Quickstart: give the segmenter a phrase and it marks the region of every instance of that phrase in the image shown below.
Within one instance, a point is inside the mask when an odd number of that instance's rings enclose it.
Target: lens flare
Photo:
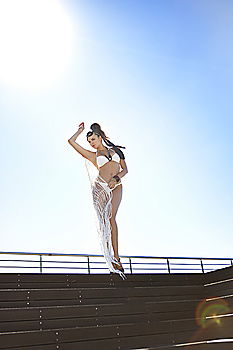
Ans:
[[[209,327],[211,325],[215,324],[220,325],[221,323],[221,317],[219,316],[222,316],[230,312],[230,308],[228,304],[225,300],[221,299],[217,299],[219,300],[204,300],[200,302],[196,310],[196,320],[197,324],[203,328]]]

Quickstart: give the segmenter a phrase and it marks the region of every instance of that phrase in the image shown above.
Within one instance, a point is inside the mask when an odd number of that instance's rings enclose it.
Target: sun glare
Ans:
[[[18,87],[37,88],[46,87],[52,83],[65,71],[71,60],[73,41],[73,30],[71,20],[58,0],[0,0],[0,46],[1,50],[0,59],[0,79],[6,83]]]

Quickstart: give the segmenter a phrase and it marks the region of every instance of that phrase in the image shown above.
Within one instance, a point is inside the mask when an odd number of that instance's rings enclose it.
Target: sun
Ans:
[[[0,0],[0,47],[1,51],[0,60],[0,81],[4,82],[7,84],[19,87],[36,88],[46,87],[54,83],[59,76],[65,71],[71,62],[73,43],[73,28],[72,23],[68,15],[58,0]]]

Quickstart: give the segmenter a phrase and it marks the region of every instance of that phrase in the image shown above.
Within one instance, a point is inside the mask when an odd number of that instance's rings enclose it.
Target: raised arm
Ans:
[[[96,153],[94,152],[92,152],[84,148],[77,143],[75,141],[79,135],[83,132],[84,128],[84,125],[82,124],[80,124],[78,131],[69,139],[68,140],[69,144],[79,153],[85,158],[91,161],[91,162],[95,162]]]

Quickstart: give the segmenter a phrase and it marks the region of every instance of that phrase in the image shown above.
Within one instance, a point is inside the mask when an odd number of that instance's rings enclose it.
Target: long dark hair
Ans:
[[[87,138],[93,134],[93,133],[99,136],[101,136],[104,142],[108,147],[112,147],[117,154],[119,155],[121,159],[125,159],[123,152],[119,149],[121,148],[125,149],[125,147],[113,144],[105,134],[101,127],[98,123],[93,123],[90,128],[93,131],[89,131],[86,136],[87,136]]]

